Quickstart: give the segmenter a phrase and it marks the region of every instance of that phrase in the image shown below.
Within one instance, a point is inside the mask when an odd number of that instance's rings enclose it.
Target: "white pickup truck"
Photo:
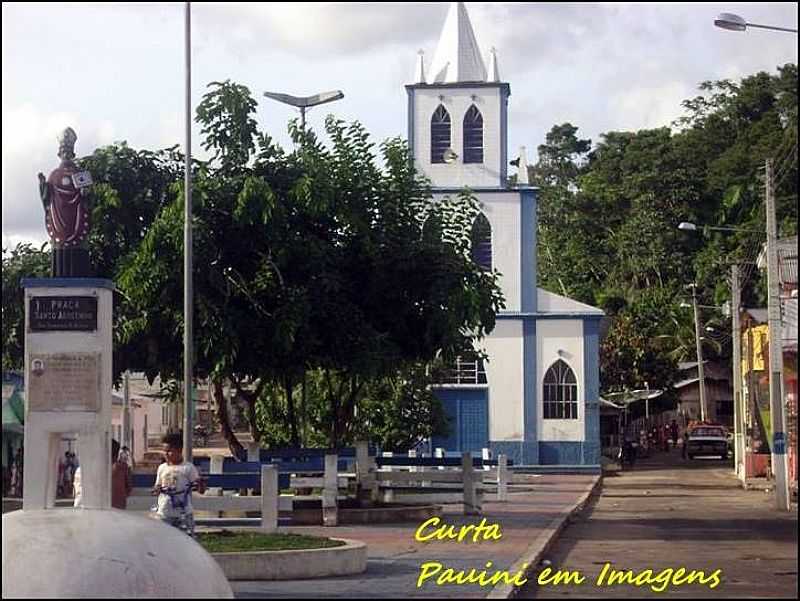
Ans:
[[[729,455],[729,449],[727,433],[723,426],[711,425],[698,425],[690,430],[687,445],[687,453],[689,460],[699,456],[718,456],[723,459],[727,459]]]

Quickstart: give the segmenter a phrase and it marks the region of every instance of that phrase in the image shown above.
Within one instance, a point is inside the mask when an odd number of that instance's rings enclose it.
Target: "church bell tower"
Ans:
[[[498,189],[505,188],[507,179],[507,110],[510,86],[500,80],[495,50],[491,50],[488,71],[479,48],[464,2],[453,2],[449,11],[430,70],[426,70],[424,56],[421,51],[414,84],[406,86],[409,103],[409,139],[416,166],[430,178],[435,189],[448,189],[468,187],[474,190]]]

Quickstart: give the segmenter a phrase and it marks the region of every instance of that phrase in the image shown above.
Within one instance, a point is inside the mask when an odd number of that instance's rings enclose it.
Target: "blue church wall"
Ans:
[[[584,350],[585,366],[584,381],[586,402],[585,413],[585,442],[583,450],[583,464],[596,465],[600,463],[601,448],[600,437],[599,402],[600,395],[599,372],[599,320],[584,320]]]
[[[539,442],[539,464],[544,465],[583,465],[584,449],[585,443],[581,442]]]
[[[489,448],[488,397],[488,388],[441,388],[434,390],[435,396],[441,401],[450,426],[450,434],[446,437],[433,437],[432,443],[435,448],[441,447],[448,451],[470,452],[480,454],[483,448]]]
[[[537,215],[536,190],[532,188],[520,189],[521,216],[521,313],[536,313],[538,309],[537,272]]]
[[[524,423],[523,436],[524,442],[529,444],[523,446],[524,455],[522,459],[524,464],[535,464],[539,463],[537,439],[538,408],[537,397],[537,358],[536,321],[532,319],[524,319],[523,324],[523,341],[524,393],[523,415]]]

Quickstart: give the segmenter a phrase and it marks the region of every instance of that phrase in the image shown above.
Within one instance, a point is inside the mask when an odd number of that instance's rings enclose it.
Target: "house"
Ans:
[[[732,378],[730,366],[707,360],[703,362],[706,400],[706,420],[722,424],[731,429],[733,428],[733,393]],[[682,379],[673,385],[678,394],[679,407],[678,414],[683,416],[687,421],[701,420],[698,362],[679,363],[679,369],[682,375]]]
[[[457,375],[435,389],[450,419],[452,433],[446,438],[434,439],[433,444],[448,450],[477,452],[486,447],[508,456],[518,465],[600,465],[599,340],[602,311],[537,287],[537,190],[527,184],[526,158],[521,150],[517,185],[510,185],[508,143],[510,84],[501,79],[497,54],[491,50],[488,70],[463,2],[452,3],[430,69],[422,52],[418,58],[415,82],[406,86],[408,101],[408,140],[416,167],[430,179],[435,201],[469,188],[483,206],[473,225],[472,257],[483,269],[498,271],[506,308],[498,314],[495,330],[480,344],[490,359],[485,364],[467,357],[456,366]]]

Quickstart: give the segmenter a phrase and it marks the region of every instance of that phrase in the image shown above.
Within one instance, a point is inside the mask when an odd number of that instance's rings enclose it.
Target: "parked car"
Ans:
[[[687,453],[689,460],[699,456],[716,456],[726,459],[729,457],[729,446],[727,434],[725,429],[722,425],[704,424],[700,424],[690,429],[687,445]]]

